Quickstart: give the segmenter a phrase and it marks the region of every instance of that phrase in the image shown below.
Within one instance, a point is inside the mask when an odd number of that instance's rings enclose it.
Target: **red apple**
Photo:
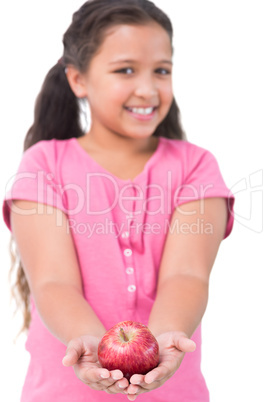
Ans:
[[[98,346],[98,355],[99,361],[103,368],[110,370],[118,369],[122,371],[123,375],[129,380],[133,374],[145,374],[157,366],[159,359],[159,348],[157,340],[150,331],[149,328],[141,323],[132,321],[124,321],[118,323],[105,333]]]

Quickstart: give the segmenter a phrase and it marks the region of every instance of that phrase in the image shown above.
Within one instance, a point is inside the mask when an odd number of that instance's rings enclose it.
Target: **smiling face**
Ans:
[[[88,71],[82,76],[83,88],[83,96],[87,97],[90,106],[92,123],[90,133],[110,141],[111,135],[139,139],[146,139],[151,136],[157,127],[167,115],[173,101],[172,80],[172,52],[170,39],[166,31],[158,23],[151,23],[147,25],[117,25],[108,30],[105,39],[98,52],[91,61]]]

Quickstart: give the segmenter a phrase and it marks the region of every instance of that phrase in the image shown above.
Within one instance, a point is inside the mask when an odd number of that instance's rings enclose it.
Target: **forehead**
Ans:
[[[154,22],[143,25],[127,25],[123,24],[114,26],[107,29],[103,42],[99,50],[98,55],[103,61],[106,59],[110,61],[116,61],[120,57],[129,58],[142,57],[143,59],[148,57],[153,58],[156,60],[166,57],[171,57],[172,51],[170,39],[168,34],[162,26]]]

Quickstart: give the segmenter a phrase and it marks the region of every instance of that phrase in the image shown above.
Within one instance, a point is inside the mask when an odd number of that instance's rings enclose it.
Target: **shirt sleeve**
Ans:
[[[234,196],[231,191],[226,185],[222,176],[217,160],[212,153],[202,148],[192,145],[188,152],[186,165],[188,165],[182,185],[177,189],[177,193],[175,199],[175,206],[178,206],[188,202],[205,199],[205,198],[222,197],[226,199],[226,201],[228,212],[228,219],[224,239],[231,233],[234,221]]]
[[[49,141],[41,141],[35,144],[24,152],[16,174],[9,180],[6,186],[5,196],[2,209],[3,217],[5,223],[11,232],[10,215],[11,210],[17,213],[26,213],[26,211],[20,210],[13,205],[13,200],[23,200],[34,201],[42,204],[49,205],[62,210],[66,213],[62,188],[57,179],[56,164],[56,153],[55,144],[53,140]],[[43,209],[41,205],[38,213],[42,213]],[[29,214],[35,212],[30,210]]]

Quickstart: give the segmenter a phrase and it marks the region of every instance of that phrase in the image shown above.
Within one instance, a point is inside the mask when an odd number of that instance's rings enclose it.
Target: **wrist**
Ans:
[[[179,328],[170,326],[165,328],[159,328],[156,326],[148,324],[148,327],[154,336],[156,337],[160,336],[164,334],[170,333],[175,333],[182,336],[189,338],[191,338],[192,334],[190,334],[183,330]]]
[[[106,331],[104,326],[83,296],[75,287],[68,285],[56,283],[50,283],[40,287],[36,293],[35,301],[39,314],[46,326],[53,335],[63,343],[66,345],[73,339],[77,338],[86,334],[91,336],[102,337]],[[64,302],[68,298],[69,303]]]
[[[65,338],[63,343],[67,346],[71,341],[81,339],[81,340],[85,340],[89,338],[94,338],[100,340],[104,335],[106,331],[105,329],[99,328],[93,328],[95,329],[90,328],[89,329],[85,331],[83,330],[79,331],[77,330],[72,333],[69,334],[68,337]]]

